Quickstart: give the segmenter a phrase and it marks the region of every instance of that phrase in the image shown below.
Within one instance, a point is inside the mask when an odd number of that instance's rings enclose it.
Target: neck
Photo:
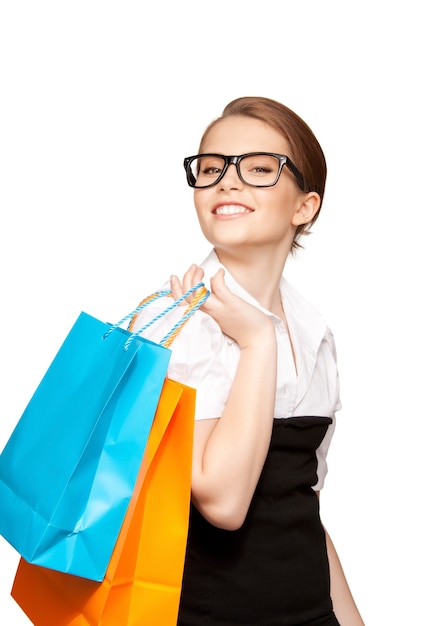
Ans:
[[[242,249],[235,254],[228,250],[215,248],[216,253],[221,263],[225,266],[236,281],[264,307],[277,315],[282,310],[279,287],[281,278],[285,265],[287,257],[287,253],[273,253],[263,249],[257,250],[253,249],[250,253],[245,254]]]

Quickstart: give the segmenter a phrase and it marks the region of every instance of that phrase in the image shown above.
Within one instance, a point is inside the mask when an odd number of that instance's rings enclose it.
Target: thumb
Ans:
[[[222,292],[222,289],[226,288],[225,279],[225,270],[221,267],[211,279],[210,282],[212,292],[216,294],[217,293]]]

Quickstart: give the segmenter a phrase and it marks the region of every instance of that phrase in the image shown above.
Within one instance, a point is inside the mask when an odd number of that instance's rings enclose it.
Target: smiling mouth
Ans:
[[[241,205],[223,205],[214,209],[213,214],[216,215],[229,215],[248,214],[253,212],[251,210]]]

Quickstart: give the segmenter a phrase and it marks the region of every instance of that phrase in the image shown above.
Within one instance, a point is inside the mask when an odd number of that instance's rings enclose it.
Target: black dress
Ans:
[[[324,417],[295,417],[274,420],[272,437],[266,461],[244,524],[237,531],[226,531],[213,526],[202,517],[195,507],[191,506],[189,533],[178,622],[179,626],[340,626],[332,610],[325,534],[319,516],[319,501],[316,493],[311,487],[317,483],[317,451],[332,420]]]

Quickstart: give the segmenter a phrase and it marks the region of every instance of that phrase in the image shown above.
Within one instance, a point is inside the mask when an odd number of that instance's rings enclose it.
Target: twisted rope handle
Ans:
[[[195,311],[203,304],[210,294],[202,282],[191,288],[179,298],[152,319],[137,331],[130,334],[123,347],[126,351],[133,339],[139,336],[150,326],[178,306],[194,292],[193,298],[182,317],[164,337],[159,343],[165,347],[169,347],[182,328]],[[116,328],[120,326],[127,320],[131,318],[128,328],[131,332],[139,312],[155,300],[165,296],[172,296],[171,290],[162,290],[152,294],[141,301],[137,308],[135,309],[116,324],[111,327],[103,337],[106,337]]]
[[[182,317],[165,336],[160,343],[165,347],[169,347],[175,338],[188,320],[201,305],[206,301],[210,294],[210,292],[204,287],[195,293],[195,294],[191,302],[184,313]]]
[[[152,294],[143,300],[141,302],[133,311],[129,313],[124,317],[116,323],[112,325],[110,329],[103,335],[103,339],[107,338],[115,329],[119,328],[130,318],[134,319],[138,316],[136,315],[151,302],[159,298],[170,294],[171,292],[167,290],[162,290],[164,291],[159,291]]]

